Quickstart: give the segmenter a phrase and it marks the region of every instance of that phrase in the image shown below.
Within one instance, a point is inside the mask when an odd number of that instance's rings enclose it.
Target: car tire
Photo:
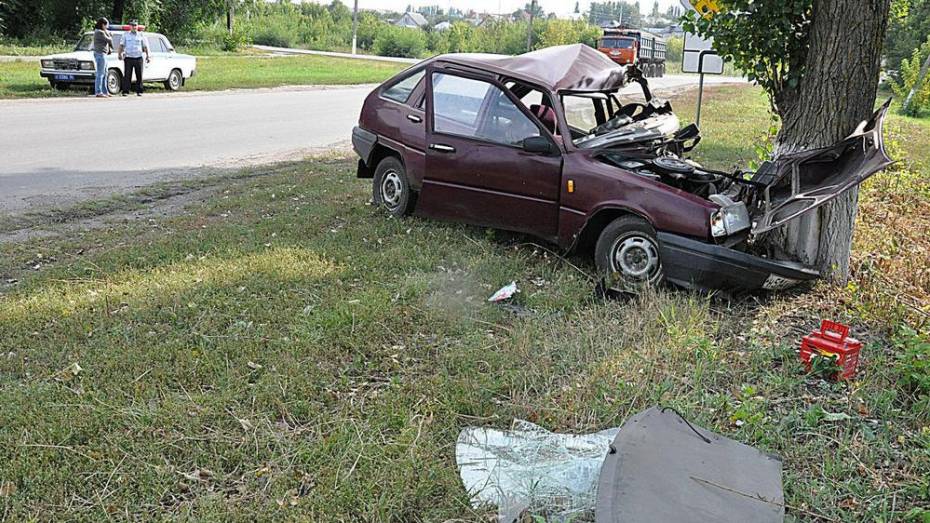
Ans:
[[[654,228],[645,220],[637,216],[628,215],[617,218],[605,227],[598,239],[595,250],[595,263],[599,273],[606,281],[608,289],[623,292],[637,292],[661,282],[663,278],[662,261],[660,255],[659,245]]]
[[[396,217],[401,217],[412,213],[416,198],[411,186],[403,164],[397,157],[389,156],[381,161],[377,166],[373,180],[373,201],[376,206],[384,210],[389,214]]]
[[[117,95],[121,92],[122,88],[122,75],[119,70],[115,69],[109,69],[107,75],[106,79],[107,83],[107,90],[110,95]]]
[[[53,89],[60,91],[64,91],[69,89],[70,85],[69,83],[63,82],[50,82],[51,85]]]
[[[180,90],[183,85],[183,75],[179,69],[172,70],[167,79],[164,83],[166,90],[172,91],[176,91]]]

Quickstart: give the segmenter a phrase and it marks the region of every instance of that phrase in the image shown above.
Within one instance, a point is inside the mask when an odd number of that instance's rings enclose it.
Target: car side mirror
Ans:
[[[173,47],[169,47],[168,50],[168,52],[173,53],[175,52],[175,49]]]
[[[554,152],[554,148],[551,142],[546,138],[542,136],[534,136],[524,139],[523,146],[524,151],[531,153],[544,154],[551,154]]]

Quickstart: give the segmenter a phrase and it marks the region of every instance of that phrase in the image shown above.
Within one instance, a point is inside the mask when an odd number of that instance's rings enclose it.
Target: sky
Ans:
[[[464,10],[473,9],[478,12],[499,13],[509,13],[525,6],[528,0],[359,0],[359,9],[376,9],[402,11],[412,4],[415,8],[431,5],[438,5],[443,8],[454,7]],[[574,10],[576,0],[537,0],[546,13],[553,12],[562,16],[571,14]],[[645,13],[650,12],[654,0],[640,0],[640,10]],[[679,0],[659,0],[660,9],[663,13],[669,5],[680,5]],[[580,5],[582,12],[587,11],[590,0],[581,0]],[[329,0],[313,0],[319,3],[329,4]],[[347,5],[352,6],[353,0],[342,0]]]

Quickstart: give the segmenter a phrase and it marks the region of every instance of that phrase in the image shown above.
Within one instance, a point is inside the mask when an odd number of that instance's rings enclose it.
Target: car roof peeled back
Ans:
[[[528,81],[547,88],[554,92],[600,92],[618,90],[627,83],[626,66],[619,66],[602,53],[584,44],[572,45],[556,46],[515,56],[488,54],[452,54],[437,56],[434,61],[456,64],[481,69],[514,78]]]

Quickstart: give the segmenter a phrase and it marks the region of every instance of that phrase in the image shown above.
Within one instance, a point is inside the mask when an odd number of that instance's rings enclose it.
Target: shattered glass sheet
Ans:
[[[501,522],[511,523],[526,509],[530,514],[546,516],[548,521],[593,521],[597,481],[611,442],[616,437],[619,427],[587,435],[555,434],[527,421],[515,420],[511,430],[505,431],[491,428],[467,427],[460,433],[456,447],[456,460],[465,489],[473,495],[472,502],[476,508],[489,504],[496,505]]]

